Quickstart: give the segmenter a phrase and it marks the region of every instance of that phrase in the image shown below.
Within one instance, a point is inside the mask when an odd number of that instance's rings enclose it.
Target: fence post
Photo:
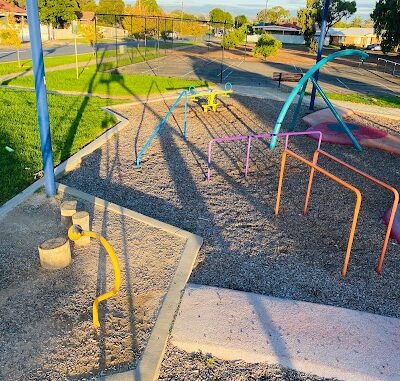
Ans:
[[[95,43],[94,41],[95,47],[95,53],[96,67],[96,71],[98,71],[98,55],[97,38],[97,15],[94,16],[95,35]]]
[[[224,45],[225,41],[226,27],[226,19],[224,22],[223,34],[222,49],[221,65],[220,82],[221,83],[223,83],[223,75],[224,57]]]
[[[117,21],[117,17],[115,14],[115,21],[114,19],[115,25],[115,43],[116,59],[116,68],[118,68],[118,36]]]

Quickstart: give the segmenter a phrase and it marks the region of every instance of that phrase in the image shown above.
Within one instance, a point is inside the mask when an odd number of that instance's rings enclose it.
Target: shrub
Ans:
[[[263,34],[258,40],[256,44],[256,46],[254,50],[254,55],[257,56],[262,56],[265,58],[271,55],[276,54],[281,47],[282,47],[282,43],[278,40],[272,36],[268,34]]]
[[[312,39],[308,47],[308,51],[311,53],[312,53],[316,54],[318,50],[318,45],[319,45],[318,41],[317,41],[314,39]]]
[[[246,36],[244,28],[240,28],[238,29],[234,29],[227,33],[221,44],[224,48],[229,50],[230,49],[235,48],[244,42]]]

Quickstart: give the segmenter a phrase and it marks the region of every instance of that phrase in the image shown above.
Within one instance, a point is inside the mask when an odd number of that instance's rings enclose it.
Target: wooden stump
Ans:
[[[72,222],[74,225],[78,225],[85,231],[89,231],[90,229],[90,220],[89,213],[85,211],[81,211],[76,213],[72,216]],[[80,238],[76,241],[74,241],[76,246],[81,247],[86,246],[90,244],[90,237],[85,236]]]
[[[71,263],[71,257],[70,244],[68,239],[64,237],[59,237],[52,239],[48,240],[43,243],[38,247],[40,262],[42,267],[46,269],[59,269],[63,268],[67,266]]]
[[[77,207],[77,202],[76,200],[73,200],[69,201],[65,201],[61,203],[61,208],[60,206],[61,214],[61,221],[63,224],[67,229],[71,226],[72,226],[72,216],[76,213]]]

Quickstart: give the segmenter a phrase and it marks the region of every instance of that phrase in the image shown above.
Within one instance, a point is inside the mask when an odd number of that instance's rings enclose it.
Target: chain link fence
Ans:
[[[223,41],[227,33],[234,26],[227,23],[210,22],[209,20],[199,20],[161,16],[123,15],[97,14],[95,18],[96,41],[95,46],[97,67],[99,71],[118,70],[133,64],[148,62],[148,73],[157,75],[157,69],[162,65],[163,57],[173,56],[189,57],[196,57],[204,60],[204,64],[211,63],[215,66],[219,65],[219,76],[222,83],[224,68],[224,54]],[[183,72],[176,66],[176,77]],[[174,74],[174,68],[170,67],[168,73]]]

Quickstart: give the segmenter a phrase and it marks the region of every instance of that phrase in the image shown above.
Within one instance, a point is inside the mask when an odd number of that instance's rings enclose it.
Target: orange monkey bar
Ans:
[[[332,160],[354,172],[360,175],[374,183],[392,192],[394,196],[393,203],[389,220],[387,226],[387,228],[383,245],[376,270],[379,274],[381,273],[390,235],[396,212],[399,201],[399,194],[397,190],[391,186],[346,163],[341,160],[322,150],[315,150],[313,158],[313,162],[316,166],[320,154]],[[307,214],[308,209],[308,205],[311,192],[314,174],[315,170],[311,168],[305,203],[304,208],[304,214]]]
[[[347,247],[341,273],[344,278],[346,276],[351,252],[355,232],[362,200],[361,192],[356,188],[327,171],[322,168],[298,155],[289,149],[284,149],[282,156],[280,171],[278,190],[275,208],[275,215],[278,215],[281,197],[283,181],[286,163],[286,157],[290,156],[305,164],[311,168],[310,177],[311,179],[311,171],[313,175],[315,171],[319,172],[335,182],[350,190],[356,194],[356,202]]]

